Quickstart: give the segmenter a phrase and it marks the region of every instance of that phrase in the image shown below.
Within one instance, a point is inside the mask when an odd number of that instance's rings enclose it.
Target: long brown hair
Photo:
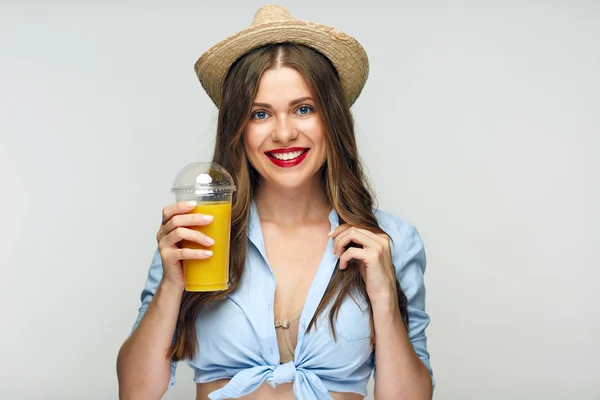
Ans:
[[[386,233],[379,227],[373,211],[374,197],[365,178],[358,154],[354,132],[354,123],[348,105],[344,103],[343,91],[337,72],[329,60],[321,54],[307,47],[300,45],[285,43],[270,45],[251,51],[233,64],[224,83],[222,101],[219,111],[217,133],[213,161],[223,166],[232,174],[237,187],[232,206],[231,248],[236,250],[230,253],[230,276],[229,289],[219,292],[198,293],[184,292],[176,329],[176,336],[170,352],[171,360],[176,361],[193,357],[197,348],[195,321],[200,308],[207,303],[223,298],[237,289],[244,271],[247,249],[247,232],[250,208],[259,176],[246,157],[243,140],[243,131],[248,121],[261,76],[267,69],[283,66],[296,69],[306,80],[314,96],[326,131],[327,159],[320,172],[324,192],[338,215],[340,224],[346,223],[378,233]],[[334,322],[345,297],[360,295],[368,305],[371,329],[371,344],[375,342],[372,308],[360,272],[352,264],[343,271],[336,268],[323,297],[308,327],[309,331],[315,324],[318,316],[333,302],[330,309],[329,318],[332,334],[336,337]],[[397,281],[398,300],[404,324],[408,327],[408,316],[406,308],[406,298]]]

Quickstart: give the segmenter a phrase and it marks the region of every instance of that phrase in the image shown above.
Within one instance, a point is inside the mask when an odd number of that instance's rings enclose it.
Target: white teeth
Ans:
[[[272,156],[277,159],[282,160],[289,160],[294,159],[298,157],[304,153],[304,150],[300,150],[298,151],[282,153],[271,153]]]

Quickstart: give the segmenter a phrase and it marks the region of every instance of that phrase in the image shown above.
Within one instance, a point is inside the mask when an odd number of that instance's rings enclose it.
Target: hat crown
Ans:
[[[252,26],[265,24],[269,23],[278,22],[291,21],[295,19],[286,9],[280,6],[276,5],[267,5],[259,8],[255,14],[252,24]]]
[[[220,109],[222,100],[224,83],[232,66],[243,56],[254,50],[271,44],[290,43],[301,45],[313,49],[328,59],[337,71],[344,93],[344,99],[348,106],[352,105],[360,94],[367,80],[369,69],[368,57],[363,47],[352,37],[334,28],[309,21],[296,19],[283,7],[274,4],[261,6],[255,13],[253,20],[250,26],[226,38],[203,53],[194,65],[195,71],[203,87],[216,106]]]

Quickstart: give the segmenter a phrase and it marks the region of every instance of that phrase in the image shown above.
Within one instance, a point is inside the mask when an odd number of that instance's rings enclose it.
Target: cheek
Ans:
[[[243,136],[245,149],[248,156],[252,156],[252,153],[255,152],[258,147],[259,144],[257,139],[257,135],[250,129],[250,130],[245,130]]]
[[[312,135],[318,134],[318,132],[322,132],[323,128],[323,124],[321,122],[319,118],[315,117],[316,118],[309,118],[304,120],[300,120],[298,123],[297,127],[301,130],[305,132],[310,132],[311,136]]]
[[[316,119],[311,119],[304,122],[300,128],[304,132],[309,136],[311,141],[316,145],[320,147],[325,145],[326,141],[325,140],[325,131],[323,125],[320,120]]]
[[[255,167],[255,164],[254,159],[255,159],[251,137],[245,132],[244,131],[243,138],[243,144],[246,157],[246,158],[251,165]]]
[[[255,152],[259,150],[262,145],[269,135],[269,131],[268,124],[264,124],[256,125],[249,124],[244,131],[243,135],[245,146],[247,151]]]
[[[260,147],[262,142],[258,134],[252,130],[245,130],[243,135],[244,145],[245,154],[248,161],[255,169],[259,170],[261,161],[260,152]]]

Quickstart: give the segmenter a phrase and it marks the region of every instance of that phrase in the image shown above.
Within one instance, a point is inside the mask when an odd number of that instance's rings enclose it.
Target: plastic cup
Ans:
[[[213,221],[204,226],[189,227],[206,235],[215,240],[214,246],[205,246],[195,242],[184,240],[179,244],[183,248],[212,250],[213,255],[207,259],[199,260],[183,260],[184,275],[186,291],[195,292],[202,292],[219,291],[228,289],[231,221],[231,206],[233,193],[236,189],[233,180],[228,172],[221,165],[214,163],[197,163],[187,164],[176,176],[171,192],[175,194],[176,202],[193,200],[197,202],[196,207],[189,213],[198,213],[214,216]]]

